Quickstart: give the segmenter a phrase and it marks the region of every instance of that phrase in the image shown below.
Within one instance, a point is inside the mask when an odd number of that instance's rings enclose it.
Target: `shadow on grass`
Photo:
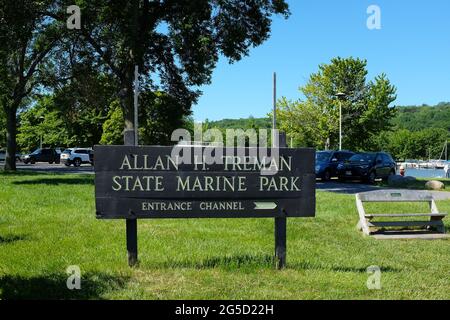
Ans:
[[[0,235],[0,245],[5,244],[10,244],[19,241],[28,240],[29,238],[29,236],[25,235],[8,235],[4,236]]]
[[[34,176],[41,175],[44,173],[37,172],[27,171],[29,172],[19,171],[4,171],[1,162],[0,165],[0,176]]]
[[[42,185],[40,184],[49,185],[94,185],[94,179],[88,177],[84,178],[80,178],[66,177],[64,178],[60,177],[57,177],[53,178],[43,178],[28,180],[16,181],[12,182],[13,184],[18,185]]]
[[[288,263],[288,269],[303,270],[327,270],[337,272],[342,272],[363,273],[367,273],[367,267],[369,266],[363,267],[359,267],[337,266],[326,266],[318,264],[314,264],[306,262],[295,262],[291,264]],[[387,266],[385,267],[380,267],[380,272],[399,272],[402,270]]]
[[[6,276],[0,277],[0,299],[14,300],[25,299],[44,299],[48,300],[71,299],[102,299],[103,294],[109,291],[123,288],[128,280],[128,278],[122,277],[118,277],[102,273],[89,273],[87,274],[82,274],[80,290],[68,290],[66,282],[69,275],[63,274],[48,274],[29,278],[17,276]]]
[[[215,268],[219,267],[234,268],[248,267],[252,266],[263,267],[272,267],[274,263],[273,257],[268,255],[233,255],[235,256],[230,256],[212,257],[201,260],[195,261],[189,260],[169,261],[163,264],[163,268],[183,268],[204,269]]]
[[[223,268],[247,268],[251,267],[256,268],[274,268],[275,264],[274,257],[270,255],[237,255],[233,256],[212,257],[197,261],[188,260],[170,261],[164,263],[163,268],[189,268],[198,269]],[[337,272],[367,273],[367,267],[329,266],[304,262],[297,262],[289,263],[289,260],[287,263],[287,270],[325,270]],[[402,270],[386,266],[388,267],[380,267],[381,272],[399,272]]]
[[[445,188],[445,189],[440,191],[449,191],[450,189],[450,179],[434,178],[419,178],[416,180],[410,181],[403,185],[399,186],[389,186],[387,182],[383,182],[382,186],[387,187],[401,189],[421,190],[432,191],[432,190],[427,189],[425,185],[427,181],[432,181],[430,180],[438,181],[442,182],[444,184]]]

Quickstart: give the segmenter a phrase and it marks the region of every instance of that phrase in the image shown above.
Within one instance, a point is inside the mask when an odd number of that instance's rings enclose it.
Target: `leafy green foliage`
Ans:
[[[319,71],[311,75],[308,83],[300,89],[305,97],[305,101],[300,100],[292,101],[282,98],[279,102],[278,118],[280,123],[280,128],[290,136],[295,137],[298,143],[303,146],[315,146],[321,148],[327,147],[336,148],[339,140],[339,106],[342,106],[343,148],[358,150],[367,148],[367,142],[370,138],[389,127],[389,121],[395,114],[395,109],[390,105],[396,98],[396,90],[384,74],[378,76],[372,81],[367,81],[367,62],[357,58],[333,58],[330,64],[319,65]],[[338,92],[346,94],[341,100],[337,97]]]
[[[380,150],[384,150],[390,152],[394,158],[399,160],[402,159],[439,159],[442,155],[445,143],[450,137],[449,133],[446,129],[438,128],[430,128],[418,131],[410,131],[406,129],[401,129],[393,131],[388,131],[382,132],[376,140],[376,144]]]
[[[107,118],[103,125],[103,133],[101,137],[100,144],[107,145],[121,145],[124,143],[123,132],[123,112],[118,101],[114,101],[111,105]]]
[[[102,73],[98,74],[93,71],[83,68],[84,72],[80,73],[70,81],[63,86],[59,86],[54,92],[54,104],[53,108],[61,111],[70,138],[68,142],[71,146],[89,147],[98,143],[102,137],[103,129],[103,123],[106,119],[112,103],[116,98],[115,91],[115,82],[111,77]]]
[[[3,149],[6,145],[6,117],[3,108],[0,108],[0,149]]]
[[[124,113],[126,128],[133,129],[133,91],[134,69],[138,65],[141,76],[143,91],[164,91],[188,111],[199,95],[198,86],[210,83],[212,72],[221,54],[233,62],[248,54],[251,47],[260,45],[270,36],[271,15],[280,14],[287,17],[289,13],[288,6],[284,0],[271,0],[249,1],[238,0],[228,1],[203,0],[197,1],[186,0],[174,1],[137,1],[121,0],[106,2],[102,0],[59,1],[62,15],[68,4],[78,4],[83,12],[83,25],[80,31],[80,45],[94,52],[93,65],[101,66],[117,79],[119,83],[117,91]]]
[[[388,129],[372,136],[371,141],[366,141],[366,146],[360,149],[368,151],[383,150],[391,153],[397,160],[412,159],[437,159],[441,156],[445,141],[450,139],[450,103],[443,102],[435,106],[420,106],[396,107],[397,112],[390,122]],[[314,109],[308,109],[307,103],[294,103],[282,98],[278,103],[279,109],[284,111],[277,114],[282,131],[290,132],[295,146],[309,145],[318,147],[326,135],[320,136],[321,120],[327,120],[313,113]],[[270,129],[272,124],[270,118],[249,118],[247,119],[228,119],[211,122],[210,125],[223,130],[227,128],[240,128],[244,129],[251,128],[251,122],[261,123],[264,128]],[[297,134],[302,126],[301,134]]]
[[[21,113],[20,118],[20,125],[17,137],[17,140],[19,148],[22,152],[29,152],[33,151],[39,147],[41,138],[44,147],[49,147],[70,146],[70,140],[65,120],[63,115],[60,110],[55,110],[53,98],[50,96],[45,96],[40,98],[35,106],[26,111]]]
[[[7,141],[7,148],[5,166],[6,170],[16,170],[15,155],[17,147],[16,141],[17,127],[17,121],[16,117],[18,110],[26,104],[27,99],[38,84],[38,77],[41,65],[48,57],[56,45],[63,32],[57,22],[43,13],[55,3],[51,0],[38,0],[25,1],[3,0],[0,5],[0,106],[6,115]]]
[[[187,121],[188,117],[191,113],[190,109],[186,109],[185,105],[179,103],[179,102],[175,97],[163,92],[146,92],[142,94],[142,100],[140,110],[140,131],[140,143],[148,145],[170,145],[174,143],[171,140],[171,135],[173,131],[179,128],[185,128],[187,125]]]
[[[435,106],[423,105],[419,107],[417,106],[397,107],[398,116],[393,119],[392,123],[395,127],[412,131],[417,131],[429,128],[442,128],[450,131],[450,102],[442,102]]]
[[[272,125],[271,118],[255,118],[251,116],[249,118],[233,119],[225,119],[217,121],[210,121],[206,120],[206,123],[208,123],[208,126],[214,128],[218,128],[226,130],[227,129],[242,129],[253,128],[260,129],[258,128],[265,129],[270,129]]]

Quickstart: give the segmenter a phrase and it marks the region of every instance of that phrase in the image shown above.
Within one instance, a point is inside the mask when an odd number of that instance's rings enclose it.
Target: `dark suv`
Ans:
[[[350,151],[320,151],[316,153],[316,168],[315,166],[316,177],[326,181],[330,180],[333,177],[337,177],[337,168],[339,164],[347,160],[355,154]]]
[[[44,148],[42,149],[38,149],[36,150],[32,153],[23,157],[23,162],[26,164],[30,163],[33,164],[37,162],[47,162],[50,164],[56,163],[60,163],[60,157],[58,153],[57,153],[55,149],[48,148]]]
[[[372,152],[370,153],[358,153],[353,156],[347,161],[338,166],[338,175],[340,180],[353,179],[360,179],[369,183],[374,183],[376,179],[381,178],[387,180],[390,175],[396,175],[396,164],[390,154],[382,152]]]

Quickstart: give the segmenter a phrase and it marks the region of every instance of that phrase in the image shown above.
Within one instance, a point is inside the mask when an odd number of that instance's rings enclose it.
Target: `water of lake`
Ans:
[[[406,176],[410,176],[418,178],[445,178],[445,175],[444,170],[440,169],[421,169],[407,168],[406,171]]]

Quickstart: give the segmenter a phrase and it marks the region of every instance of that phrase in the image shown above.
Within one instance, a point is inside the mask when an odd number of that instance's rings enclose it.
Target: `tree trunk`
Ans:
[[[6,111],[7,123],[6,121],[7,135],[6,134],[7,143],[6,156],[4,168],[5,171],[16,171],[16,157],[17,145],[16,141],[17,129],[17,121],[16,116],[17,108],[12,106],[9,109],[8,107]]]

